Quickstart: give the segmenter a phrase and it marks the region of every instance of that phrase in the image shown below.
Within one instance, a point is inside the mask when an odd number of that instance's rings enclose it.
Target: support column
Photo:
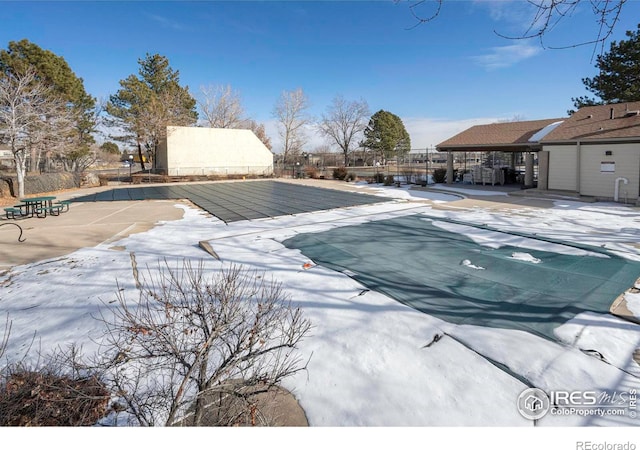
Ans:
[[[538,151],[538,179],[537,190],[548,190],[549,161],[549,151]]]
[[[447,163],[446,180],[446,184],[453,184],[453,155],[451,151],[450,150],[447,154]]]
[[[525,156],[525,176],[524,185],[526,188],[533,187],[534,183],[533,184],[534,179],[533,166],[533,154],[529,152]]]

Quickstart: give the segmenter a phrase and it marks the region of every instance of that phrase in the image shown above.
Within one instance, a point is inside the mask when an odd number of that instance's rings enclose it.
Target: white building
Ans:
[[[273,172],[273,154],[251,130],[169,126],[167,130],[167,138],[162,141],[158,147],[156,154],[155,168],[171,176],[194,175],[244,175],[271,176]]]
[[[8,146],[0,144],[0,167],[10,168],[15,167],[14,155]]]

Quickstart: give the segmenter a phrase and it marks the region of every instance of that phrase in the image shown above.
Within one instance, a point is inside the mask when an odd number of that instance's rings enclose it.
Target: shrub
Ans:
[[[357,180],[357,175],[351,172],[346,175],[345,180],[346,181],[348,182]]]
[[[433,175],[432,175],[434,183],[444,183],[447,181],[446,178],[446,174],[447,170],[443,168],[438,168],[433,170]],[[456,181],[458,174],[458,169],[454,169],[453,172],[453,180],[451,181]]]
[[[110,394],[103,383],[97,377],[71,377],[54,373],[49,373],[45,370],[34,371],[24,370],[19,370],[8,375],[2,383],[2,392],[0,396],[0,426],[92,426],[107,414]]]
[[[81,360],[76,348],[72,347],[67,351],[58,351],[39,360],[36,366],[31,367],[22,362],[10,364],[0,368],[0,426],[92,426],[109,413],[111,393],[103,381],[99,368],[90,368]],[[0,344],[0,357],[4,351],[8,341],[8,332]]]
[[[333,173],[333,178],[339,180],[344,180],[348,174],[347,169],[343,166],[339,167],[334,168]]]
[[[384,174],[380,172],[378,173],[376,173],[374,177],[374,182],[377,183],[383,183],[385,178]]]
[[[394,176],[392,175],[387,175],[384,179],[384,185],[386,186],[390,186],[394,184]]]
[[[435,183],[443,183],[445,182],[446,174],[446,169],[440,168],[436,168],[433,172],[433,179]]]
[[[256,409],[255,396],[276,386],[285,378],[305,369],[296,351],[298,344],[309,331],[311,323],[302,316],[302,311],[291,304],[280,283],[266,280],[264,274],[249,272],[235,265],[212,275],[201,263],[195,267],[185,260],[180,268],[166,261],[159,264],[156,274],[136,278],[140,286],[140,295],[129,298],[120,290],[116,293],[117,301],[114,318],[105,319],[109,349],[102,356],[110,365],[111,382],[116,386],[124,404],[140,425],[180,425],[189,416],[188,425],[201,425],[213,419],[217,426],[238,425],[240,416],[256,419],[264,415]]]
[[[312,166],[306,166],[304,170],[306,177],[308,177],[314,179],[318,178],[318,171],[316,167]]]

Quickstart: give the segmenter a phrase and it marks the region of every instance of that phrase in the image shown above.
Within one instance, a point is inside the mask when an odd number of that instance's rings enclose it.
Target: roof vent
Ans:
[[[634,111],[627,111],[625,115],[625,117],[636,116],[640,115],[640,111],[636,110]]]
[[[615,108],[610,108],[610,119],[614,119],[615,118],[614,109]]]

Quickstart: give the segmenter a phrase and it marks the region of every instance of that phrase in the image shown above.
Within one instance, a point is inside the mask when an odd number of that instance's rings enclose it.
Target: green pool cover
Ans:
[[[336,208],[364,205],[389,201],[390,199],[372,195],[293,184],[271,180],[258,181],[147,186],[112,189],[72,199],[76,202],[117,201],[164,199],[187,199],[227,223],[293,214],[305,213]]]
[[[452,323],[524,330],[556,341],[552,330],[582,312],[608,313],[611,304],[617,296],[633,285],[640,274],[640,263],[625,259],[599,248],[563,243],[567,248],[578,247],[593,253],[579,256],[510,246],[492,248],[478,244],[463,234],[447,231],[424,216],[418,215],[366,223],[361,225],[340,227],[321,233],[300,234],[283,242],[287,247],[300,249],[302,253],[317,263],[349,275],[370,289],[381,292],[409,306]],[[531,239],[543,240],[535,236],[526,236]]]

